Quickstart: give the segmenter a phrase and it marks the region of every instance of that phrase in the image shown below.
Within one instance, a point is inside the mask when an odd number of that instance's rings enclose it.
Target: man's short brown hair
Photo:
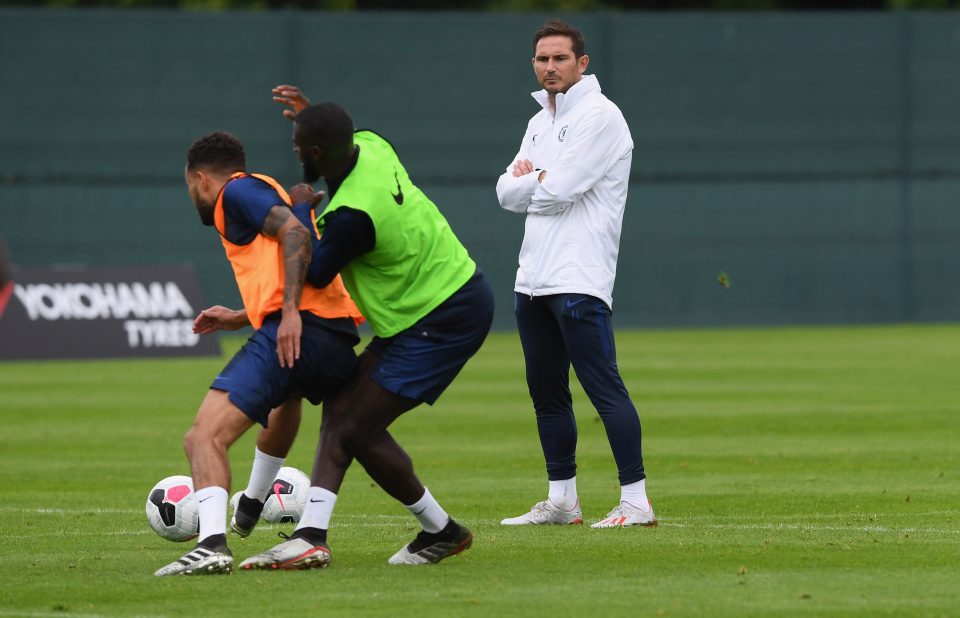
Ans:
[[[228,173],[245,171],[245,153],[242,143],[234,135],[221,131],[205,134],[193,143],[187,151],[187,169],[193,171],[202,168]]]
[[[533,50],[535,55],[538,41],[542,38],[552,36],[565,36],[571,38],[573,50],[576,58],[583,56],[585,52],[585,40],[580,30],[558,19],[552,19],[543,24],[536,32],[533,39]]]

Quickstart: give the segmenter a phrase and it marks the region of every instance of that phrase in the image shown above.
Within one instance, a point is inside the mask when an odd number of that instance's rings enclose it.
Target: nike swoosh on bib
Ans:
[[[396,194],[392,194],[392,196],[397,205],[403,205],[403,196],[402,189],[400,185],[397,173],[395,171],[395,179],[397,183],[397,188],[398,190]]]

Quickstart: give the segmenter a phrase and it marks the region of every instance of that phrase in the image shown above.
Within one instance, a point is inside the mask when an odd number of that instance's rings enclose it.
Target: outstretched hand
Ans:
[[[207,334],[222,330],[233,331],[250,324],[249,323],[245,310],[233,310],[218,305],[202,310],[195,320],[193,326],[193,332],[197,334]]]
[[[290,106],[293,109],[287,109],[283,110],[283,115],[290,120],[294,120],[297,114],[304,109],[310,106],[310,102],[308,98],[298,87],[291,85],[278,85],[272,89],[273,101]]]

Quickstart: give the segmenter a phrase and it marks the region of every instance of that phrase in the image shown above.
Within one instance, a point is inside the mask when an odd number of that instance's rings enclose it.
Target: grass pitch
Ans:
[[[413,457],[419,474],[448,511],[475,531],[475,548],[436,566],[390,567],[385,560],[417,532],[412,518],[353,467],[341,492],[331,531],[332,566],[324,571],[234,574],[226,577],[154,578],[152,572],[190,548],[162,540],[148,528],[143,508],[148,490],[159,478],[189,471],[179,443],[209,383],[224,359],[0,364],[0,582],[0,616],[298,616],[544,616],[957,616],[960,611],[960,330],[956,326],[618,332],[619,367],[641,413],[649,493],[662,525],[654,529],[592,530],[587,527],[503,528],[497,521],[520,513],[545,496],[546,481],[516,335],[496,333],[434,408],[421,407],[396,423],[395,434]],[[578,486],[587,523],[601,518],[619,499],[616,471],[597,415],[575,385],[580,433]],[[307,408],[302,433],[287,463],[309,471],[320,411]],[[284,526],[262,527],[246,540],[230,538],[237,561],[274,544]],[[249,434],[232,450],[235,489],[245,485],[254,446]],[[242,340],[226,339],[229,354]]]

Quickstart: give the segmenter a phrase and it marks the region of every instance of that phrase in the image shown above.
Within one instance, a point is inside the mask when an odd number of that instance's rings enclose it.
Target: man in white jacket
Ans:
[[[515,287],[517,324],[525,356],[527,384],[533,402],[548,475],[548,498],[534,505],[528,513],[501,521],[505,525],[554,524],[581,524],[583,519],[576,488],[576,453],[577,429],[568,382],[570,364],[602,419],[618,469],[621,492],[619,505],[591,527],[598,528],[656,525],[656,518],[646,494],[639,417],[620,376],[616,361],[611,308],[622,220],[627,194],[633,144],[627,125],[618,107],[603,95],[595,75],[583,75],[589,63],[581,31],[555,19],[544,24],[534,36],[533,69],[543,89],[532,94],[543,109],[530,120],[519,151],[496,185],[501,208],[527,216]]]

